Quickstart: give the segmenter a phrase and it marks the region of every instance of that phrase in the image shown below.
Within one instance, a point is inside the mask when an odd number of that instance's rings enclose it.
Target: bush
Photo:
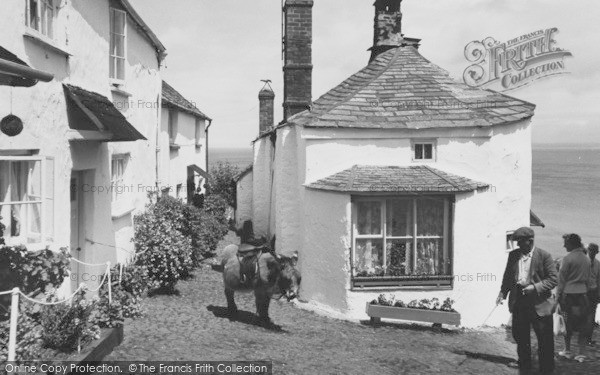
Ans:
[[[235,207],[236,195],[236,188],[234,178],[238,175],[239,171],[238,167],[226,162],[219,162],[216,166],[211,169],[209,173],[209,180],[207,192],[207,198],[211,196],[218,195],[224,198],[226,202],[229,206]]]
[[[43,346],[42,335],[42,327],[39,322],[39,314],[35,314],[29,304],[21,304],[17,327],[16,362],[32,360],[39,358]],[[0,358],[8,358],[8,347],[10,323],[9,321],[0,322]]]
[[[189,269],[192,265],[191,254],[191,240],[183,235],[178,229],[180,224],[176,218],[180,215],[173,210],[169,210],[170,205],[162,206],[160,202],[148,206],[147,211],[135,217],[135,227],[134,242],[138,256],[134,264],[147,267],[149,278],[161,287],[167,290],[173,290],[176,283]]]
[[[151,288],[152,282],[148,275],[147,267],[138,265],[132,265],[123,268],[123,274],[119,283],[119,266],[116,266],[111,269],[111,285],[112,303],[109,307],[108,300],[108,287],[106,283],[101,286],[99,293],[100,299],[98,305],[100,311],[95,315],[96,323],[101,327],[113,327],[122,324],[123,318],[134,318],[142,315],[141,302],[143,295]]]
[[[81,289],[74,297],[71,303],[62,303],[55,305],[43,306],[41,311],[40,320],[42,331],[41,337],[44,346],[66,352],[71,352],[75,350],[80,342],[90,338],[85,336],[95,331],[90,330],[89,323],[90,316],[94,307],[94,303],[85,299],[85,291]],[[47,301],[55,301],[57,297],[51,297]]]
[[[5,291],[17,287],[24,293],[28,295],[36,294],[44,292],[48,290],[57,288],[61,285],[68,274],[69,266],[69,259],[64,249],[59,253],[48,250],[44,250],[35,252],[30,252],[23,246],[0,246],[0,290]],[[4,295],[0,297],[0,320],[7,319],[11,296],[9,295]]]

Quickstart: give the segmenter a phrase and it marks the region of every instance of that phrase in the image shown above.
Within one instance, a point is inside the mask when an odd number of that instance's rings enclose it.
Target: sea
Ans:
[[[562,235],[566,233],[576,233],[580,235],[584,243],[600,243],[600,144],[588,145],[550,144],[552,145],[533,145],[533,156],[532,209],[545,224],[545,228],[535,227],[537,246],[548,251],[556,258],[564,256],[565,252],[563,247]],[[253,154],[251,149],[214,148],[210,152],[210,163],[229,162],[242,170],[252,163]]]

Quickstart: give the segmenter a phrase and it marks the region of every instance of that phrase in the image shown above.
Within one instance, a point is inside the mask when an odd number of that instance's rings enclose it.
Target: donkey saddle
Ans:
[[[237,257],[240,264],[240,282],[243,286],[247,287],[251,287],[253,280],[259,276],[259,271],[258,260],[263,248],[248,244],[242,244],[239,248],[237,253]]]

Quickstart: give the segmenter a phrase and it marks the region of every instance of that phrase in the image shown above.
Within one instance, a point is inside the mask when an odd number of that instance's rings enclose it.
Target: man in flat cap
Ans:
[[[554,345],[552,313],[555,307],[555,302],[550,291],[557,285],[557,271],[551,255],[547,252],[534,246],[534,231],[528,227],[522,227],[513,232],[512,239],[517,241],[519,247],[510,253],[508,259],[500,292],[497,299],[497,304],[501,304],[504,299],[509,295],[509,310],[512,314],[512,334],[517,344],[519,370],[528,371],[532,368],[530,330],[533,326],[538,342],[538,348],[539,368],[541,373],[548,374],[554,372]]]

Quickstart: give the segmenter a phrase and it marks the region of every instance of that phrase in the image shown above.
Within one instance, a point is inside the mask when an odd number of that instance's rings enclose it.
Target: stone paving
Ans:
[[[438,332],[423,326],[396,324],[384,324],[378,327],[362,324],[335,320],[300,309],[285,301],[273,301],[270,310],[271,318],[281,329],[268,330],[253,324],[254,301],[252,294],[237,294],[235,298],[242,315],[234,322],[225,317],[225,299],[222,289],[221,275],[207,266],[196,272],[193,279],[178,283],[179,296],[157,296],[145,299],[143,303],[145,314],[142,318],[126,321],[124,342],[104,360],[268,360],[273,362],[274,374],[517,374],[517,370],[507,366],[505,362],[516,356],[516,349],[504,330],[493,329],[482,331],[458,330]],[[582,364],[558,360],[557,374],[597,374],[600,352],[595,349],[595,361]],[[221,245],[236,240],[231,235]],[[557,350],[563,345],[557,339]]]

